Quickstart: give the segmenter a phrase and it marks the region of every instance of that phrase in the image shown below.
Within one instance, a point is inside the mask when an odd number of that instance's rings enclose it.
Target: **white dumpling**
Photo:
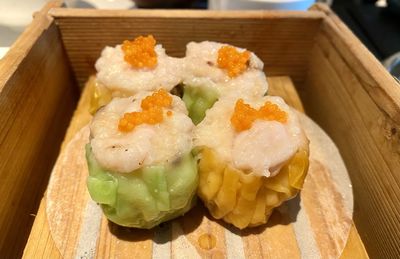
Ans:
[[[184,67],[182,59],[170,57],[165,53],[165,49],[160,45],[155,45],[155,51],[157,55],[157,64],[155,68],[151,69],[144,68],[140,69],[133,68],[131,65],[124,60],[124,53],[121,48],[121,44],[114,47],[105,47],[95,65],[97,72],[97,78],[98,82],[105,86],[110,90],[117,93],[116,95],[131,95],[141,91],[150,91],[162,88],[169,92],[174,87],[179,84],[182,80],[183,71]]]
[[[173,95],[172,107],[168,108],[164,108],[164,117],[163,122],[154,125],[142,124],[138,126],[131,132],[122,132],[118,130],[118,123],[126,112],[141,111],[141,100],[153,92],[142,92],[128,98],[115,98],[107,105],[98,111],[94,117],[90,126],[91,134],[91,144],[93,153],[99,164],[104,168],[115,172],[128,173],[147,165],[164,164],[172,162],[192,150],[192,133],[194,126],[191,120],[187,115],[187,111],[183,101],[179,98]],[[165,115],[169,111],[173,112],[171,116]]]
[[[226,71],[218,67],[217,63],[218,55],[218,50],[222,47],[228,45],[220,43],[208,41],[198,43],[194,42],[188,43],[186,48],[185,67],[185,71],[183,83],[193,87],[199,87],[204,86],[216,89],[220,96],[262,96],[268,91],[268,84],[263,69],[263,63],[255,54],[251,52],[248,69],[238,76],[231,78]],[[245,51],[245,49],[237,48],[241,52]]]

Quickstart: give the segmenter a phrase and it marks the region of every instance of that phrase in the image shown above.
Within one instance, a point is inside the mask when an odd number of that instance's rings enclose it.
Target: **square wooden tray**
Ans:
[[[347,166],[353,185],[355,201],[354,218],[356,228],[352,229],[347,245],[342,255],[343,258],[367,258],[362,242],[358,236],[357,229],[371,257],[396,257],[400,256],[399,232],[400,190],[399,157],[400,89],[397,83],[339,19],[325,5],[316,5],[306,12],[247,11],[243,12],[135,10],[123,11],[85,10],[60,8],[61,2],[51,2],[35,15],[34,21],[12,47],[8,54],[0,62],[0,147],[1,205],[0,224],[3,234],[0,238],[0,253],[8,257],[20,256],[29,234],[24,253],[24,258],[56,258],[60,256],[51,238],[45,212],[45,199],[41,200],[50,173],[79,97],[79,91],[90,74],[94,72],[93,65],[104,45],[114,45],[135,35],[152,33],[171,55],[183,56],[186,42],[191,41],[212,40],[230,43],[253,50],[265,63],[265,70],[268,76],[284,76],[292,79],[307,114],[323,127],[338,146]],[[65,141],[82,126],[77,121],[85,102],[83,97],[68,130]]]

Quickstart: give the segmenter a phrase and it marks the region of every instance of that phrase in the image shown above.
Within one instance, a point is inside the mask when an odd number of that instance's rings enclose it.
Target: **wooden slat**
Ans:
[[[194,248],[196,248],[196,252],[203,258],[226,258],[227,256],[225,246],[226,248],[225,227],[221,224],[215,224],[211,216],[203,216],[208,215],[208,211],[202,204],[198,204],[183,217],[179,218],[178,223],[174,223],[176,227],[180,223],[182,231],[175,231],[181,229],[174,227],[172,232],[172,236],[179,237],[179,235],[186,235],[187,240],[192,244],[200,244]],[[175,247],[171,248],[174,249],[179,250]]]
[[[8,79],[17,71],[18,67],[35,45],[37,39],[49,26],[52,23],[53,19],[47,15],[48,11],[52,8],[61,6],[62,1],[52,1],[47,4],[38,12],[33,14],[34,18],[32,22],[17,39],[12,45],[10,49],[2,59],[0,59],[0,92],[5,85]]]
[[[322,26],[319,35],[316,40],[316,45],[311,56],[307,79],[301,91],[307,113],[321,125],[333,139],[339,148],[348,168],[353,184],[355,203],[354,220],[365,243],[369,254],[375,258],[396,258],[400,256],[400,246],[397,241],[400,237],[400,175],[398,174],[400,166],[398,137],[400,112],[399,87],[386,71],[357,40],[349,41],[355,37],[344,27],[337,28],[334,22],[328,20]]]
[[[173,11],[169,12],[144,10],[106,11],[54,9],[50,12],[55,18],[62,34],[63,41],[76,76],[81,86],[94,71],[94,64],[101,51],[106,45],[113,46],[125,40],[141,35],[153,34],[156,38],[165,48],[170,55],[179,57],[184,56],[186,44],[190,41],[197,41],[210,40],[224,42],[238,46],[248,48],[256,53],[265,63],[265,70],[268,76],[283,75],[290,75],[297,82],[301,82],[304,78],[306,65],[315,35],[323,16],[318,12],[271,12],[265,11],[243,12],[239,15],[235,12]]]
[[[244,231],[244,235],[243,239],[246,258],[285,258],[300,259],[300,252],[294,231],[293,226],[289,224],[290,220],[288,216],[278,211],[274,211],[267,223],[267,227],[265,232],[261,234],[254,234],[255,230]],[[278,237],[285,237],[285,242],[282,242]],[[262,230],[263,226],[257,228]]]
[[[291,18],[297,18],[314,19],[319,20],[325,17],[320,11],[314,12],[284,11],[286,12],[278,11],[237,11],[233,10],[229,11],[197,10],[168,10],[168,13],[164,10],[158,10],[154,9],[150,11],[148,10],[107,10],[101,9],[97,10],[93,9],[75,9],[55,8],[49,11],[49,14],[54,17],[71,17],[76,18],[94,17],[101,18],[130,17],[134,16],[139,17],[146,17],[169,18],[173,17],[180,18],[197,18],[208,19],[237,18],[241,19],[245,18],[258,19]]]
[[[346,64],[351,68],[353,75],[357,77],[363,87],[369,94],[370,98],[376,102],[379,108],[389,115],[390,118],[398,124],[400,123],[400,89],[399,85],[389,73],[373,55],[362,43],[338,17],[330,10],[328,6],[321,4],[316,4],[311,10],[321,11],[327,15],[327,17],[322,24],[323,30],[325,34],[333,44],[341,55]]]
[[[358,233],[357,229],[354,224],[353,224],[350,230],[349,236],[345,247],[340,258],[343,259],[356,259],[354,258],[360,259],[369,258],[364,245]]]
[[[309,173],[303,187],[301,194],[302,203],[308,212],[310,223],[313,229],[324,229],[324,232],[314,232],[316,242],[322,258],[335,258],[341,254],[342,250],[348,239],[348,229],[340,228],[345,222],[351,222],[347,211],[343,205],[344,203],[343,198],[340,193],[326,192],[335,188],[334,182],[332,181],[331,174],[323,164],[317,162],[310,165]],[[316,171],[318,174],[312,173]]]
[[[5,57],[0,62],[0,155],[1,159],[0,168],[0,195],[2,199],[0,206],[0,228],[2,232],[0,239],[0,253],[3,258],[16,258],[21,256],[32,225],[37,208],[44,192],[51,169],[56,158],[63,136],[77,99],[77,88],[68,65],[58,30],[52,20],[39,12],[33,22],[11,48]],[[50,3],[44,10],[48,9],[58,3]]]

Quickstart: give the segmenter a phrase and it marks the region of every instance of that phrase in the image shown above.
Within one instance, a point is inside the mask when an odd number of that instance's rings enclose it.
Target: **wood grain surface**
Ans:
[[[0,254],[2,258],[17,258],[21,256],[37,210],[48,180],[53,165],[57,157],[62,140],[79,96],[77,87],[67,63],[59,61],[66,59],[58,30],[50,17],[43,14],[55,4],[51,3],[45,7],[43,11],[37,14],[32,23],[13,45],[5,57],[0,60],[0,195],[0,228],[2,232],[0,236]]]
[[[204,257],[209,257],[212,250],[213,257],[222,258],[229,256],[229,251],[224,250],[223,246],[225,237],[223,233],[225,225],[216,224],[207,217],[198,217],[203,214],[205,210],[201,207],[196,207],[190,214],[177,220],[177,223],[172,223],[169,230],[174,238],[179,238],[184,233],[186,233],[187,239],[191,244],[196,243],[201,239],[204,247],[213,246],[217,249],[197,249],[196,251]],[[298,249],[298,245],[293,234],[293,227],[281,223],[286,220],[284,214],[279,213],[275,213],[270,222],[265,235],[255,236],[250,233],[244,237],[244,241],[245,251],[250,252],[249,256],[257,258],[259,256],[276,258],[278,257],[283,258],[299,256]],[[122,258],[130,251],[129,255],[132,255],[132,245],[137,246],[137,251],[151,256],[151,239],[154,235],[154,232],[142,231],[132,233],[132,230],[117,227],[111,225],[103,218],[100,224],[100,234],[103,238],[100,239],[98,245],[98,257],[106,257],[114,255],[116,257]],[[56,247],[50,233],[45,211],[46,202],[43,200],[28,243],[24,255],[25,258],[36,258],[40,257],[51,258],[57,258],[62,257]],[[269,78],[270,90],[270,94],[275,94],[282,95],[286,101],[295,106],[301,110],[301,103],[290,79],[286,77]],[[77,110],[72,121],[64,143],[69,143],[78,130],[90,120],[90,116],[87,111],[89,102],[90,89],[89,88],[84,91]],[[343,253],[342,258],[367,258],[365,251],[361,242],[354,228],[350,232],[350,238]],[[273,236],[282,235],[293,238],[291,242],[289,237],[283,243],[276,240]],[[208,237],[201,236],[205,233],[212,233],[216,239],[214,245],[212,240]],[[179,246],[180,242],[174,242],[170,249],[181,250]],[[282,249],[270,249],[279,246],[283,245]],[[259,241],[263,244],[272,244],[269,246],[263,245],[259,246]],[[193,227],[197,227],[200,231],[193,231]],[[114,229],[114,234],[110,234]]]
[[[325,19],[318,34],[310,60],[307,78],[300,92],[307,113],[325,129],[338,146],[344,159],[353,183],[355,200],[354,220],[370,256],[374,258],[400,258],[400,186],[400,136],[400,86],[343,23],[329,9],[322,5],[317,5],[312,9],[323,11],[330,19]]]

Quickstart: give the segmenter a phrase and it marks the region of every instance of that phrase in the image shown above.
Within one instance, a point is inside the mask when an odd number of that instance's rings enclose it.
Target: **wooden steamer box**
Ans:
[[[82,88],[90,75],[94,73],[94,64],[104,46],[119,44],[122,40],[142,34],[153,34],[171,56],[183,56],[187,41],[210,40],[224,42],[249,49],[254,52],[263,60],[270,83],[295,86],[291,104],[301,108],[328,133],[338,147],[347,167],[352,182],[355,202],[352,229],[341,258],[367,258],[363,244],[371,258],[396,258],[400,256],[400,161],[399,157],[400,103],[400,86],[340,20],[324,5],[316,5],[306,12],[248,11],[241,12],[136,10],[118,11],[71,9],[62,8],[60,2],[51,2],[35,15],[32,23],[14,44],[7,55],[0,62],[0,193],[2,200],[0,207],[0,252],[7,257],[23,256],[27,258],[56,258],[61,256],[52,239],[46,217],[46,199],[42,198],[51,171],[63,141],[67,143],[83,124],[88,101]],[[69,127],[70,120],[78,102],[82,89],[84,94]],[[300,101],[295,90],[299,93]]]

